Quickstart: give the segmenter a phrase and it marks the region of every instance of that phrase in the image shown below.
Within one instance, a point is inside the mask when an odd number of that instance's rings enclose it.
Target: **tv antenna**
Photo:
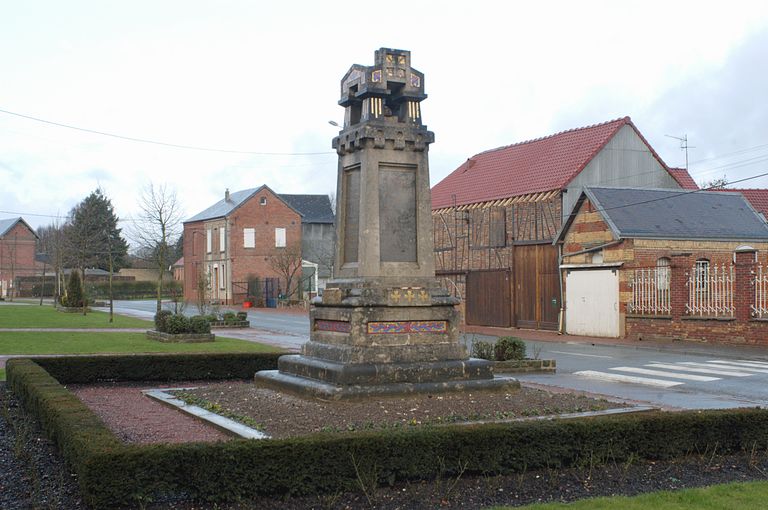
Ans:
[[[680,149],[685,151],[685,168],[688,172],[688,148],[697,148],[694,146],[689,146],[688,141],[687,134],[685,134],[681,137],[670,135],[664,135],[666,136],[680,141]]]

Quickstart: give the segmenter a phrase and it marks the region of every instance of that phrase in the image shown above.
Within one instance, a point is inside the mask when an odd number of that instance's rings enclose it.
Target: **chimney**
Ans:
[[[228,188],[226,188],[225,193],[225,202],[230,202],[230,193]]]

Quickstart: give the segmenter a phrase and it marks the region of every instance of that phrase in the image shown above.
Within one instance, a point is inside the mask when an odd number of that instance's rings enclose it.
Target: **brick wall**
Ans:
[[[0,240],[0,297],[10,296],[13,292],[13,281],[16,277],[36,275],[36,269],[34,260],[36,239],[35,235],[24,223],[19,222],[7,232]]]
[[[273,267],[270,260],[279,253],[294,249],[299,254],[301,247],[301,216],[268,189],[262,189],[230,214],[226,219],[221,218],[184,224],[184,277],[185,299],[192,301],[196,300],[197,277],[207,264],[211,268],[214,264],[221,268],[223,263],[226,273],[226,289],[213,290],[213,299],[230,304],[241,290],[232,288],[232,282],[246,282],[249,276],[256,276],[262,278],[275,278],[280,276]],[[276,248],[275,243],[275,228],[286,228],[286,248]],[[255,232],[255,248],[244,248],[244,228],[253,228]],[[210,254],[207,250],[207,229],[212,229],[212,245]],[[220,249],[220,229],[226,229],[224,251]],[[281,284],[281,290],[285,290],[284,280]],[[266,203],[262,205],[262,198],[266,199]]]

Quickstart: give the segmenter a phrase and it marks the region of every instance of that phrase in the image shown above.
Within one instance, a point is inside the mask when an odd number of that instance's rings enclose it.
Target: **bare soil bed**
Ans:
[[[600,410],[627,406],[623,404],[573,393],[553,393],[537,389],[524,387],[514,393],[483,392],[467,393],[449,393],[380,398],[368,401],[326,401],[315,399],[306,399],[264,388],[250,382],[238,381],[228,381],[202,386],[194,390],[175,393],[191,403],[208,404],[222,409],[230,415],[246,417],[248,422],[256,422],[260,429],[273,438],[284,438],[324,432],[339,432],[363,430],[404,428],[452,423],[487,421]]]

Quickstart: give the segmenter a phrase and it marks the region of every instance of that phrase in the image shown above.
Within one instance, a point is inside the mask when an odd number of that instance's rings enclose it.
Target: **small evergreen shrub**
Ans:
[[[247,313],[245,312],[239,312],[238,311],[236,320],[240,321],[244,321],[247,320]]]
[[[216,314],[208,314],[203,316],[209,322],[215,322],[219,320]]]
[[[526,345],[522,339],[515,337],[508,336],[506,337],[500,337],[495,344],[495,361],[520,360],[525,359],[526,351]]]
[[[78,307],[82,307],[86,305],[81,278],[79,272],[76,270],[72,270],[68,279],[66,295],[61,300],[63,306],[75,308]]]
[[[179,314],[175,314],[167,318],[166,323],[166,333],[173,334],[181,334],[190,332],[190,322],[188,318],[183,315]]]
[[[235,321],[236,319],[236,314],[233,312],[225,312],[223,315],[223,319],[226,323],[230,323]]]
[[[493,344],[483,341],[478,341],[473,343],[472,348],[472,357],[493,361],[495,358],[495,353]]]
[[[167,322],[168,318],[174,314],[168,310],[161,310],[155,314],[154,319],[155,329],[160,332],[167,332]]]
[[[206,334],[211,332],[210,322],[203,316],[194,316],[189,319],[189,332],[196,334]]]

